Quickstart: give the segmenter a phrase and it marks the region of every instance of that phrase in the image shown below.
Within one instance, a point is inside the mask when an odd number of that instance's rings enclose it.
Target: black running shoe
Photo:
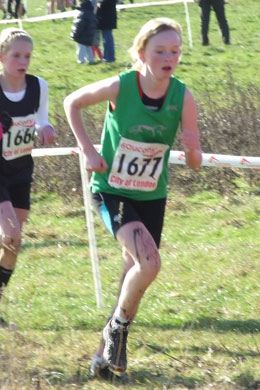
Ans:
[[[103,355],[105,360],[112,371],[121,372],[125,372],[127,367],[127,362],[126,349],[128,332],[129,322],[122,324],[116,321],[111,320],[113,321],[109,321],[103,331],[103,337],[105,342],[105,346]]]

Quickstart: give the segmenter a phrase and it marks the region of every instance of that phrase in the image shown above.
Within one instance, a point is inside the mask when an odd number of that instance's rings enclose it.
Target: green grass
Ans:
[[[162,269],[159,276],[146,293],[135,322],[130,332],[128,352],[129,364],[129,382],[121,388],[130,389],[255,389],[260,374],[259,299],[259,260],[260,198],[253,189],[245,186],[235,195],[224,198],[217,194],[205,192],[187,198],[171,191],[169,199],[161,247]],[[2,365],[0,380],[3,389],[14,389],[15,380],[19,380],[19,390],[38,388],[33,386],[34,381],[41,383],[39,389],[113,389],[113,385],[88,380],[87,368],[100,336],[104,321],[115,301],[121,262],[120,250],[117,244],[104,229],[99,220],[95,220],[104,304],[104,309],[97,309],[89,251],[87,231],[84,227],[84,210],[82,204],[75,201],[69,206],[56,196],[34,195],[30,220],[26,227],[23,247],[15,273],[9,285],[2,307],[11,322],[15,322],[19,330],[7,329],[0,330]],[[12,387],[3,387],[9,374]]]
[[[259,46],[260,32],[259,28],[260,8],[256,6],[256,0],[248,0],[245,6],[244,0],[235,0],[237,2],[229,1],[225,8],[230,28],[232,46],[225,46],[222,42],[214,13],[212,12],[209,35],[212,46],[206,47],[201,47],[199,8],[196,3],[188,3],[193,39],[193,48],[189,47],[184,6],[180,3],[168,5],[130,9],[118,13],[118,29],[114,31],[117,62],[113,64],[99,64],[95,66],[82,66],[76,63],[75,44],[70,38],[70,34],[72,19],[64,21],[59,20],[55,23],[51,21],[35,23],[24,23],[23,27],[32,35],[35,41],[35,48],[30,71],[48,80],[50,89],[50,110],[53,120],[57,111],[63,112],[62,101],[67,94],[85,84],[116,74],[130,66],[131,61],[128,51],[134,37],[139,30],[141,25],[149,19],[160,16],[167,16],[175,18],[183,26],[183,54],[182,61],[176,73],[177,77],[181,78],[193,92],[199,101],[203,100],[206,86],[212,94],[220,87],[224,94],[220,96],[216,94],[215,98],[225,103],[225,95],[229,94],[230,86],[228,82],[230,73],[232,73],[235,83],[245,89],[249,83],[259,84],[259,73],[260,51]],[[28,16],[36,16],[44,14],[46,1],[40,0],[28,0]],[[103,105],[100,109],[100,117],[103,110]]]
[[[129,383],[117,387],[129,390],[186,389],[209,390],[257,390],[260,386],[259,256],[260,210],[259,186],[253,188],[239,180],[236,191],[222,196],[213,192],[199,192],[192,196],[185,196],[171,188],[169,198],[161,247],[162,269],[157,279],[146,293],[129,336]],[[114,389],[115,385],[89,380],[87,372],[88,366],[97,344],[106,318],[116,299],[119,272],[121,268],[121,253],[116,241],[108,234],[97,218],[95,222],[104,304],[104,309],[97,309],[89,251],[88,233],[85,227],[85,216],[82,200],[72,192],[70,204],[53,194],[33,194],[30,218],[25,228],[23,244],[15,272],[6,291],[0,310],[17,328],[0,329],[0,390],[99,390]],[[75,44],[69,38],[71,20],[52,22],[24,23],[24,28],[34,37],[35,47],[30,71],[44,78],[49,82],[51,119],[55,122],[58,114],[63,117],[62,101],[67,94],[85,84],[116,74],[129,66],[130,60],[127,50],[140,27],[146,20],[158,16],[172,16],[182,24],[184,33],[183,58],[176,75],[185,81],[201,104],[207,105],[207,93],[211,96],[210,102],[220,102],[224,106],[230,102],[230,72],[235,85],[246,90],[251,83],[259,86],[259,23],[260,11],[256,0],[230,0],[226,7],[231,33],[232,46],[227,47],[222,44],[214,14],[211,19],[210,30],[211,46],[202,48],[199,33],[199,13],[197,4],[189,4],[194,46],[189,49],[183,4],[159,6],[119,12],[118,29],[114,33],[116,46],[117,62],[111,65],[81,66],[76,63]],[[28,15],[33,16],[45,14],[45,0],[28,0]],[[104,104],[89,110],[100,128],[104,112]],[[58,146],[67,146],[64,140],[64,131],[70,132],[68,128],[58,129]]]

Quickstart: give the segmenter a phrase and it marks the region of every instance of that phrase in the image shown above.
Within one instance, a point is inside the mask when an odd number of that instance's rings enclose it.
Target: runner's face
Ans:
[[[168,30],[159,33],[149,39],[144,50],[139,52],[140,57],[152,75],[156,78],[160,79],[169,78],[175,70],[179,62],[181,54],[181,39],[178,33],[172,30]]]
[[[32,50],[32,43],[22,40],[16,40],[12,42],[12,43],[9,49],[6,53],[1,55],[1,60],[3,67],[4,72],[13,77],[18,78],[23,78],[26,73],[30,63],[31,54]]]

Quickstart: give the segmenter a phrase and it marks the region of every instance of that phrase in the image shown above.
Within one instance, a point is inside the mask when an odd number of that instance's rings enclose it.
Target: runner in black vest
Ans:
[[[55,139],[55,131],[48,121],[48,87],[46,82],[41,78],[26,74],[30,61],[33,44],[32,38],[23,30],[14,28],[9,28],[2,31],[0,38],[0,61],[2,65],[2,72],[0,76],[0,249],[0,297],[14,270],[21,243],[21,232],[23,224],[28,218],[30,206],[30,191],[33,169],[33,161],[31,155],[36,133],[40,136],[41,144],[46,145],[53,143]],[[0,312],[0,325],[6,324]]]

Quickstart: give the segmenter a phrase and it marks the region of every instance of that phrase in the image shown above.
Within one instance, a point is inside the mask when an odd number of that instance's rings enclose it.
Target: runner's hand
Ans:
[[[106,171],[108,167],[107,163],[106,162],[100,154],[94,148],[93,151],[86,153],[88,154],[84,153],[84,165],[85,169],[89,172],[100,172],[102,173]]]
[[[56,138],[56,133],[53,127],[49,125],[48,125],[44,127],[39,131],[39,133],[40,143],[45,146],[49,145],[54,143]]]

